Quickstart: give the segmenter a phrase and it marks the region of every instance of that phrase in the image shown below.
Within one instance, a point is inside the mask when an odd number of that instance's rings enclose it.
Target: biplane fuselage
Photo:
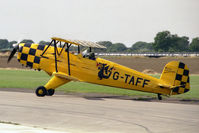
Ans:
[[[187,65],[184,65],[184,71],[181,73],[182,77],[179,81],[180,83],[177,82],[176,79],[180,64],[180,62],[173,62],[165,68],[163,72],[166,76],[162,76],[160,79],[150,76],[129,68],[107,60],[101,58],[97,58],[93,60],[86,57],[83,57],[81,53],[77,54],[68,51],[58,47],[56,54],[56,59],[55,56],[55,48],[50,45],[46,51],[47,46],[35,44],[26,44],[22,43],[19,44],[18,61],[24,65],[36,69],[40,70],[40,69],[53,76],[51,80],[44,86],[47,90],[56,88],[68,82],[73,81],[79,81],[115,87],[127,89],[136,90],[153,93],[167,95],[172,95],[184,93],[189,91],[190,87],[189,82],[189,77],[187,73],[183,74],[185,70],[188,71]],[[41,55],[43,54],[45,50],[45,54]]]

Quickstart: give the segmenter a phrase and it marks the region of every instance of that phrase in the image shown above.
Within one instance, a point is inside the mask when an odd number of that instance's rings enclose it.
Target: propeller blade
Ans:
[[[7,61],[8,64],[13,57],[17,51],[18,49],[18,45],[14,47]]]
[[[17,43],[13,44],[13,48],[14,47],[12,51],[9,56],[8,60],[7,61],[8,64],[10,61],[14,56],[17,51],[18,51],[19,47],[19,43],[21,42],[24,35],[23,35],[19,38],[21,39],[18,39]]]

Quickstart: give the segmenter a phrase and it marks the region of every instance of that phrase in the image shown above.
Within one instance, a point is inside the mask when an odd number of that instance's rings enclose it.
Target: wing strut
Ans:
[[[49,58],[44,56],[44,55],[47,50],[52,44],[54,45],[54,49],[55,61],[55,68],[56,72],[58,72],[57,63],[57,53],[59,55],[58,51],[57,50],[57,44],[59,41],[56,42],[56,40],[52,40],[45,49],[41,55],[41,57],[45,58]],[[55,44],[53,44],[53,43],[54,43]]]
[[[58,72],[57,65],[57,47],[56,43],[57,45],[56,40],[54,40],[54,47],[55,59],[55,66],[56,72]]]
[[[78,41],[79,40],[75,41],[71,41],[58,38],[52,38],[52,40],[45,49],[41,55],[41,57],[49,59],[47,58],[49,57],[44,56],[44,55],[48,49],[51,45],[53,46],[54,44],[54,48],[55,64],[55,69],[57,73],[58,71],[57,60],[57,56],[60,56],[63,51],[63,50],[65,47],[65,46],[67,47],[66,52],[67,50],[67,54],[68,68],[68,73],[69,77],[71,75],[70,66],[70,58],[69,49],[72,44],[78,45],[78,55],[80,52],[80,45],[86,46],[90,46],[89,49],[90,53],[91,51],[91,47],[95,47],[106,48],[103,46],[98,45],[100,44],[94,44],[96,43]],[[60,46],[61,46],[61,42],[65,42],[63,46],[62,45],[60,53],[57,48],[57,45],[60,41]]]
[[[80,46],[78,44],[78,54],[80,54]]]
[[[70,62],[69,53],[69,49],[71,45],[71,44],[66,43],[67,45],[67,52],[68,64],[68,75],[70,76],[71,75],[70,72]]]
[[[53,39],[48,45],[46,49],[45,49],[41,55],[43,57],[44,54],[50,46],[54,41]]]

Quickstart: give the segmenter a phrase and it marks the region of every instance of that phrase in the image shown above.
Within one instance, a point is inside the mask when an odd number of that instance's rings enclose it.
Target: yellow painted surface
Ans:
[[[179,88],[177,92],[172,92],[172,88],[174,88],[180,84],[179,81],[175,80],[176,76],[176,73],[183,74],[184,71],[178,68],[179,62],[168,63],[164,69],[161,78],[159,79],[153,77],[134,70],[118,64],[101,58],[96,58],[96,60],[92,60],[87,58],[83,58],[81,54],[76,55],[69,52],[70,60],[70,76],[68,72],[68,66],[67,53],[64,49],[61,54],[57,56],[57,68],[58,72],[56,72],[55,66],[54,47],[50,46],[42,58],[41,55],[44,50],[40,50],[39,45],[37,44],[33,44],[28,48],[24,47],[24,43],[19,45],[24,49],[18,53],[18,58],[20,63],[27,65],[27,61],[22,60],[22,53],[28,54],[27,60],[31,62],[33,61],[33,65],[31,67],[34,69],[40,69],[46,72],[50,75],[53,75],[52,79],[44,86],[48,89],[47,90],[52,88],[54,89],[72,80],[78,80],[83,82],[87,82],[95,84],[110,86],[127,89],[143,91],[145,92],[158,93],[166,95],[181,93],[185,93],[183,87]],[[36,51],[34,55],[29,55],[31,49],[35,49]],[[188,77],[182,77],[182,80],[186,82]],[[39,63],[34,62],[39,56]],[[188,82],[185,86],[190,89]],[[62,48],[58,48],[58,52],[60,52]],[[187,66],[184,68],[188,70]],[[47,47],[46,45],[44,49]]]

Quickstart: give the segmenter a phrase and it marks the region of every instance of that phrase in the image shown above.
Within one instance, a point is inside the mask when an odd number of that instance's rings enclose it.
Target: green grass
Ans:
[[[38,87],[38,86],[45,85],[45,83],[47,83],[50,78],[46,73],[42,71],[38,72],[39,71],[19,70],[0,70],[0,88],[21,88],[34,89]],[[119,95],[138,96],[145,96],[156,97],[156,95],[155,94],[142,92],[129,90],[116,88],[112,87],[103,86],[80,82],[70,82],[58,88],[57,90],[66,92],[66,93],[70,92],[87,93],[95,93],[112,94]],[[190,99],[194,98],[199,99],[199,76],[193,75],[190,77],[191,85],[191,89],[192,90],[187,93],[175,96],[171,96],[174,97],[185,99]],[[159,75],[158,75],[154,75],[152,76],[159,77]]]

